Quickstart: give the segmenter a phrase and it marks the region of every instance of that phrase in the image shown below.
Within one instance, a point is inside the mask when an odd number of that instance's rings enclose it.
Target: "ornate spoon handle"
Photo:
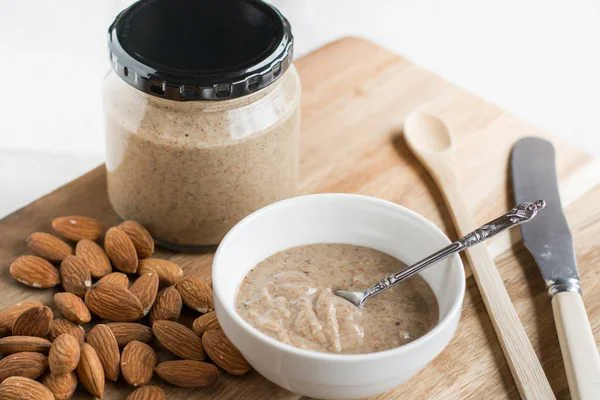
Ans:
[[[529,221],[536,215],[538,211],[545,207],[545,203],[542,199],[532,203],[523,203],[518,205],[505,214],[491,221],[440,250],[405,269],[383,279],[379,282],[363,291],[352,292],[337,290],[335,294],[348,300],[357,306],[361,308],[368,299],[390,288],[416,274],[429,266],[442,260],[452,255],[484,241],[509,228]]]

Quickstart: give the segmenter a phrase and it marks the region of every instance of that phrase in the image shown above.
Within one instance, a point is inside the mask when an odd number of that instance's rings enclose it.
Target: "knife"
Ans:
[[[556,176],[554,148],[550,142],[538,138],[529,137],[518,140],[512,151],[511,167],[515,199],[517,204],[532,198],[543,198],[547,205],[534,220],[520,226],[524,243],[534,258],[546,283],[551,300],[555,322],[571,395],[573,399],[592,400],[600,400],[600,358],[583,301],[572,236],[562,209]]]

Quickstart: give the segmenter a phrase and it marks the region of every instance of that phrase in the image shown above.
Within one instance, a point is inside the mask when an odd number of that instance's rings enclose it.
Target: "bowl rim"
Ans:
[[[445,317],[438,322],[435,327],[422,336],[406,344],[390,349],[371,353],[353,354],[339,354],[299,348],[282,342],[263,333],[242,318],[235,309],[227,306],[219,289],[220,283],[219,278],[215,279],[215,267],[218,263],[230,237],[236,234],[240,227],[257,219],[277,208],[290,207],[302,202],[324,199],[359,201],[374,206],[385,207],[396,212],[400,212],[412,218],[423,225],[425,229],[430,229],[432,233],[441,235],[450,245],[450,240],[440,228],[431,221],[414,211],[393,202],[366,195],[342,193],[323,193],[298,196],[273,203],[250,214],[235,225],[225,236],[218,247],[212,263],[212,280],[214,296],[223,309],[232,319],[235,324],[242,329],[243,333],[280,350],[300,357],[318,360],[341,362],[358,362],[371,361],[383,358],[400,356],[423,346],[433,340],[452,324],[452,317],[457,314],[461,314],[466,287],[464,266],[459,255],[456,254],[447,259],[458,269],[459,278],[457,294]]]

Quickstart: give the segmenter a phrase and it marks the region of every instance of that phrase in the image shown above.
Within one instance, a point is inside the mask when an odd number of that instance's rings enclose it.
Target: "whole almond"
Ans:
[[[159,320],[177,320],[181,312],[182,304],[182,300],[180,295],[174,287],[168,287],[168,288],[161,290],[158,294],[155,302],[150,314],[150,322],[152,323]]]
[[[59,375],[74,371],[78,364],[80,359],[80,344],[77,338],[69,334],[61,334],[53,341],[49,353],[48,360],[50,371],[54,374]]]
[[[40,256],[50,261],[60,262],[65,258],[73,254],[73,248],[68,244],[56,237],[47,233],[39,232],[33,232],[27,239],[27,244],[29,248]]]
[[[62,261],[60,269],[60,273],[63,287],[66,291],[74,294],[83,297],[89,289],[91,285],[91,275],[84,260],[82,258],[72,255],[74,256],[69,256]]]
[[[140,319],[144,316],[142,304],[138,298],[127,289],[119,285],[102,283],[92,286],[85,296],[85,302],[91,312],[102,318],[114,321],[135,321]]]
[[[161,286],[169,286],[174,284],[183,277],[183,270],[176,264],[167,260],[155,258],[149,258],[140,260],[138,268],[138,274],[142,274],[150,272],[155,272],[159,277]]]
[[[154,241],[149,232],[140,224],[138,222],[129,220],[122,223],[117,226],[120,228],[129,236],[133,243],[139,258],[141,259],[150,257],[154,251]]]
[[[153,370],[157,362],[157,358],[156,354],[152,348],[146,344],[138,341],[132,341],[124,347],[121,357],[121,371],[124,378],[131,386],[142,386],[147,384],[151,379],[153,374]]]
[[[54,287],[60,283],[59,271],[48,261],[40,257],[28,255],[25,255],[18,258],[10,265],[9,272],[14,279],[25,285],[35,288],[41,289]]]
[[[37,306],[43,306],[43,303],[36,301],[24,301],[11,306],[5,308],[0,311],[0,336],[10,334],[15,321],[21,313],[30,308]]]
[[[55,398],[51,391],[44,385],[32,379],[24,377],[15,376],[6,379],[0,386],[0,399],[7,400],[55,400]]]
[[[155,367],[155,372],[165,381],[170,384],[181,387],[202,387],[207,386],[215,382],[219,374],[217,367],[206,362],[187,360],[164,361]]]
[[[153,306],[157,296],[159,284],[159,279],[157,273],[150,272],[140,276],[132,285],[129,290],[139,299],[142,305],[144,315],[147,315]]]
[[[94,348],[87,343],[83,343],[81,350],[81,358],[76,370],[79,380],[90,394],[96,397],[101,398],[104,392],[105,382],[105,378],[102,365]]]
[[[134,273],[137,271],[138,263],[138,256],[134,244],[127,234],[121,229],[117,227],[112,227],[107,232],[105,236],[104,247],[107,254],[115,268],[126,273]]]
[[[52,224],[53,229],[62,236],[73,241],[77,241],[85,239],[96,240],[102,236],[103,232],[103,228],[101,223],[93,218],[80,216],[66,216],[53,219]]]
[[[74,323],[68,320],[64,319],[54,319],[51,324],[49,333],[48,337],[50,341],[54,341],[58,336],[65,333],[69,334],[77,338],[80,344],[84,342],[85,335],[85,331],[81,326]]]
[[[90,322],[91,318],[90,312],[82,299],[74,294],[66,292],[55,293],[53,298],[57,307],[64,317],[77,324],[84,324]]]
[[[216,315],[215,310],[201,316],[194,320],[192,328],[197,335],[201,337],[205,331],[217,329],[221,328]]]
[[[132,341],[139,341],[145,343],[149,343],[152,339],[153,336],[152,329],[142,324],[129,322],[113,322],[106,324],[112,331],[120,348]]]
[[[48,354],[51,344],[51,342],[43,338],[32,336],[10,336],[0,339],[0,352],[6,355],[21,352],[36,352],[44,354]]]
[[[176,283],[175,287],[180,294],[184,303],[191,308],[202,313],[206,313],[214,309],[213,296],[212,290],[208,284],[198,278],[185,278]]]
[[[66,400],[70,399],[73,395],[76,389],[78,381],[74,371],[68,373],[59,375],[54,374],[50,373],[45,374],[42,379],[42,383],[51,391],[54,396],[55,400]]]
[[[202,341],[204,349],[212,361],[229,373],[233,375],[242,375],[248,372],[250,367],[247,361],[239,351],[226,336],[221,329],[205,331],[202,337]]]
[[[126,274],[119,272],[115,272],[108,274],[97,281],[98,284],[105,283],[115,284],[121,286],[125,288],[129,288],[129,279]]]
[[[148,385],[137,389],[130,394],[125,400],[166,400],[166,395],[163,389],[158,386]]]
[[[205,359],[206,355],[203,349],[202,340],[192,331],[183,325],[176,322],[165,320],[154,321],[152,327],[153,333],[163,346],[176,355],[185,359],[201,361]]]
[[[11,354],[0,360],[0,382],[12,376],[21,376],[33,379],[36,379],[44,373],[48,366],[47,357],[41,353],[31,352],[21,352],[19,353]]]
[[[92,240],[84,239],[77,243],[75,251],[76,255],[84,260],[89,270],[92,277],[96,279],[106,276],[112,272],[112,266],[108,257],[103,248],[93,241]]]
[[[29,336],[46,337],[50,330],[50,325],[53,319],[52,311],[47,306],[36,306],[25,311],[16,319],[12,328],[12,334],[16,336]]]
[[[110,328],[104,324],[98,324],[89,331],[85,341],[95,349],[103,367],[105,377],[110,380],[115,381],[118,379],[120,372],[120,357],[119,346],[115,336]]]

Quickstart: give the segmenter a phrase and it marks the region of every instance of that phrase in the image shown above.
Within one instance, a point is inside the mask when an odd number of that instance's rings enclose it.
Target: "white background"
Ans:
[[[395,0],[272,0],[292,23],[296,40],[296,54],[300,56],[336,38],[350,34],[368,38],[437,73],[449,80],[597,155],[600,150],[600,2],[594,0],[536,1],[514,0],[491,1]],[[0,98],[0,218],[98,165],[103,161],[104,146],[100,92],[103,75],[107,72],[106,29],[116,14],[132,1],[125,0],[0,0],[0,76],[2,80]]]

